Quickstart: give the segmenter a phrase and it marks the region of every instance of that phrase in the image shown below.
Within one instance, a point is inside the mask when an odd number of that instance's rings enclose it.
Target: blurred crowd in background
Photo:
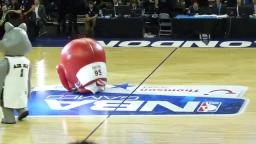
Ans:
[[[127,9],[129,9],[129,16],[142,16],[145,14],[149,14],[168,13],[172,18],[178,14],[197,14],[208,8],[217,8],[209,13],[220,14],[224,14],[227,12],[219,9],[220,5],[227,7],[235,7],[239,5],[254,5],[255,1],[251,0],[90,0],[21,0],[2,0],[0,3],[2,19],[4,16],[2,27],[5,21],[10,21],[13,25],[17,26],[24,21],[27,24],[29,37],[32,39],[36,37],[40,37],[47,33],[46,24],[50,22],[56,22],[56,27],[57,33],[64,35],[74,35],[79,34],[77,23],[78,19],[77,16],[84,15],[85,31],[86,35],[93,35],[93,30],[95,25],[96,17],[110,15],[110,17],[114,17],[118,16],[117,10],[119,10],[119,13],[127,14]],[[3,28],[1,28],[1,35],[4,33]],[[122,9],[118,8],[122,6]]]

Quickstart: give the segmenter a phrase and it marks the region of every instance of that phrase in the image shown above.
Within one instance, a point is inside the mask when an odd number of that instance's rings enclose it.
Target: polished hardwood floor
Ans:
[[[256,49],[236,48],[228,49],[230,48],[179,48],[144,84],[191,85],[198,84],[241,85],[248,86],[248,91],[245,96],[250,101],[244,112],[238,115],[228,116],[181,116],[177,117],[173,116],[112,116],[100,127],[96,131],[88,140],[100,144],[256,144],[256,83]],[[29,117],[25,120],[14,125],[6,125],[0,124],[0,144],[63,144],[73,142],[84,139],[106,116],[79,116],[77,117]],[[173,49],[165,48],[106,48],[107,59],[108,75],[110,84],[125,83],[139,84]],[[55,67],[59,62],[60,48],[34,48],[28,56],[33,65],[32,83],[33,87],[59,83]]]

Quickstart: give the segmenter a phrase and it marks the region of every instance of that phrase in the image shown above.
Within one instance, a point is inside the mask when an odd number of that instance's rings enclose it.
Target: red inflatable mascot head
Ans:
[[[66,89],[70,91],[74,91],[82,93],[95,93],[104,90],[107,81],[107,77],[106,62],[105,53],[103,47],[93,40],[88,38],[80,38],[82,39],[77,39],[70,42],[64,47],[61,53],[60,63],[57,67],[57,71],[59,75],[60,80],[62,84]]]

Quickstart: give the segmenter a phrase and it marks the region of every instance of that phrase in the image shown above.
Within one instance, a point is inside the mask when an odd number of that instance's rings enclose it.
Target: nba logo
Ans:
[[[197,108],[197,112],[217,112],[217,111],[219,108],[221,104],[221,102],[202,102],[198,109]]]

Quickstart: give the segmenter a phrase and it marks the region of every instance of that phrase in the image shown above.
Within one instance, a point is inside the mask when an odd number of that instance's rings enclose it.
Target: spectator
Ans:
[[[159,9],[159,13],[167,13],[171,16],[175,16],[175,11],[177,0],[157,0],[158,2],[157,1]]]
[[[244,5],[249,5],[253,4],[253,0],[244,0]]]
[[[6,17],[6,21],[10,22],[11,23],[15,26],[17,26],[21,24],[22,22],[21,14],[22,12],[20,8],[20,6],[17,0],[11,0],[10,4],[9,4],[7,9],[10,10],[14,10],[14,12],[10,12]]]
[[[27,32],[30,39],[31,40],[33,40],[36,36],[35,30],[36,22],[36,15],[34,11],[34,8],[32,7],[34,4],[34,0],[22,0],[21,3],[21,8],[23,15],[23,20],[27,25]]]
[[[138,10],[136,9],[140,8],[140,1],[138,0],[131,0],[131,5],[130,3],[131,7],[132,10]]]
[[[1,5],[0,11],[0,15],[1,17],[6,13],[8,9],[6,4],[3,2],[0,3],[1,4],[0,7]]]
[[[237,0],[227,0],[227,7],[236,7],[237,5]]]
[[[57,6],[58,14],[58,20],[57,33],[61,34],[65,34],[66,32],[66,19],[65,14],[66,16],[65,12],[66,14],[64,7],[65,7],[64,4],[65,6],[64,0],[56,0],[55,2]]]
[[[68,37],[72,37],[77,36],[78,33],[77,18],[79,3],[79,1],[78,0],[72,1],[73,0],[69,0],[66,2],[65,9],[65,15],[67,19],[68,29],[67,33]]]
[[[45,27],[46,19],[46,14],[44,4],[43,6],[40,2],[40,0],[34,0],[34,5],[32,7],[35,13],[36,17],[36,24],[35,31],[38,37],[39,35],[39,37],[46,33]]]
[[[156,13],[157,12],[159,8],[158,4],[158,0],[142,0],[141,3],[142,3],[142,7],[145,9],[145,13],[150,14]]]
[[[191,0],[185,0],[185,8],[188,8],[192,6],[192,4]]]
[[[77,18],[78,11],[80,2],[77,0],[73,2],[70,0],[69,1],[69,5],[70,9],[66,11],[68,11],[68,35],[72,37],[73,37],[74,34],[76,36],[78,33]]]
[[[43,6],[44,5],[45,6],[46,16],[48,21],[53,21],[53,20],[56,16],[56,10],[55,12],[56,8],[55,0],[44,0]]]
[[[98,9],[99,10],[104,8],[104,2],[101,0],[94,0],[94,2],[93,2],[97,10]]]
[[[96,19],[98,15],[98,13],[97,15],[98,11],[95,6],[93,2],[91,1],[90,1],[88,6],[85,18],[85,28],[86,36],[90,37],[94,35],[94,29],[96,21]]]
[[[254,15],[256,12],[256,0],[253,0],[254,11]]]
[[[220,1],[222,0],[216,0],[215,3],[215,5],[213,7],[213,14],[219,15],[223,15],[227,13],[227,11],[226,6]]]
[[[198,0],[198,3],[199,7],[209,7],[209,3],[208,0]]]
[[[66,34],[66,31],[68,35],[70,38],[72,35],[72,29],[73,27],[76,35],[78,33],[77,22],[77,3],[79,1],[63,0],[58,0],[57,3],[59,16],[58,20],[59,26],[58,30],[63,34]],[[68,30],[67,32],[66,29],[66,22],[68,22]]]
[[[3,22],[1,19],[0,24],[0,38],[1,40],[5,32],[4,27],[4,21],[5,23],[4,19]],[[1,9],[0,10],[1,14],[1,18],[7,11],[7,6],[3,1],[1,4]]]
[[[68,27],[68,31],[67,32],[69,33],[67,33],[69,37],[72,37],[77,35],[78,33],[77,19],[77,15],[76,11],[69,11],[66,16],[67,16]]]
[[[114,8],[116,6],[122,5],[122,2],[119,0],[113,0],[113,4]]]
[[[195,1],[191,7],[189,9],[187,13],[189,14],[187,15],[198,15],[199,13],[199,6],[197,2]]]
[[[5,2],[0,0],[0,9],[1,15],[2,17],[3,8],[1,7],[6,6]]]
[[[1,18],[6,11],[7,13],[7,5],[4,1],[0,1],[0,16]]]
[[[33,7],[32,7],[34,4],[34,0],[21,0],[21,6],[20,6],[24,17],[24,21],[26,22],[33,21],[35,22],[36,18],[35,12],[33,11]]]

